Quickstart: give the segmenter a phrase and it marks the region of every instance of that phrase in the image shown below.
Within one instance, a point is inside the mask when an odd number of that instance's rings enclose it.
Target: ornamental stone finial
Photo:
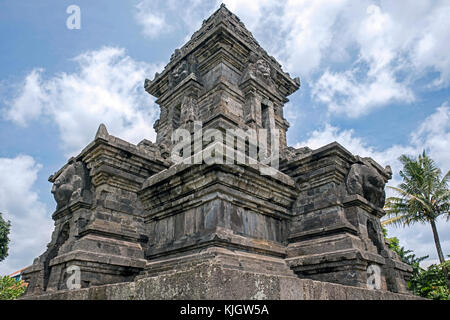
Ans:
[[[109,135],[109,134],[105,125],[105,124],[101,123],[99,127],[96,134],[95,139],[95,140],[100,139],[102,139],[107,140]]]

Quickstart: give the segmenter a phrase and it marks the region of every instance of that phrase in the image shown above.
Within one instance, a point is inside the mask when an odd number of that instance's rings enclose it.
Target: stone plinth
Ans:
[[[25,297],[25,299],[54,300],[167,300],[250,300],[261,299],[280,300],[423,300],[423,298],[405,294],[394,293],[382,290],[370,290],[361,288],[305,279],[300,279],[294,276],[284,276],[246,271],[226,267],[214,261],[197,264],[186,265],[176,270],[155,276],[142,278],[132,282],[107,285],[77,290],[63,290],[56,293]]]

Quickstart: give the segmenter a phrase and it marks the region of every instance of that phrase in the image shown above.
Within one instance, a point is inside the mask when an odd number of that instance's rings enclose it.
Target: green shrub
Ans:
[[[450,291],[447,285],[446,280],[443,269],[444,269],[444,264],[448,271],[450,268],[450,260],[447,260],[445,263],[437,265],[431,265],[427,270],[421,269],[417,275],[413,276],[409,282],[409,287],[411,291],[415,294],[429,299],[440,300],[450,300]]]
[[[23,295],[24,291],[25,293],[26,287],[25,282],[22,280],[18,281],[8,276],[2,276],[4,277],[0,277],[0,300],[11,300],[16,299]]]

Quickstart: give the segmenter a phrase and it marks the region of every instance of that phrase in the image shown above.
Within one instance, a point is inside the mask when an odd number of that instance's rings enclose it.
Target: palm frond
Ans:
[[[388,186],[389,189],[394,190],[398,197],[391,197],[386,200],[385,209],[388,219],[382,222],[383,224],[408,225],[416,222],[425,223],[434,220],[438,215],[445,214],[450,220],[450,192],[448,186],[450,179],[450,171],[445,174],[441,179],[441,170],[437,167],[435,162],[429,157],[424,150],[416,159],[406,155],[399,156],[399,161],[404,165],[399,174],[402,178],[402,182],[396,187]]]
[[[410,193],[400,188],[394,187],[389,186],[390,189],[394,190],[410,201],[412,200],[415,201],[419,202],[423,207],[427,209],[427,211],[431,211],[431,209],[432,209],[430,205],[426,200],[421,198],[421,195],[418,195]]]
[[[381,221],[381,225],[384,226],[397,223],[397,222],[403,218],[402,216],[397,216],[393,217],[383,221]]]

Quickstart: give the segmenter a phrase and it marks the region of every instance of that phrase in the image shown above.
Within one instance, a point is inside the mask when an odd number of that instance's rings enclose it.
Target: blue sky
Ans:
[[[184,44],[210,14],[217,9],[222,1],[176,0],[156,1],[143,0],[117,1],[56,0],[50,1],[2,0],[0,4],[0,187],[0,210],[12,223],[10,256],[0,264],[0,274],[9,273],[32,263],[33,259],[43,252],[50,239],[53,223],[50,217],[55,208],[48,177],[92,140],[100,122],[106,123],[110,133],[134,143],[146,138],[154,141],[153,121],[160,115],[154,99],[143,90],[144,79],[163,69],[174,50]],[[400,165],[397,159],[402,153],[416,155],[425,148],[445,173],[450,167],[450,18],[450,3],[446,1],[419,1],[329,0],[325,1],[232,0],[223,2],[238,15],[260,44],[283,65],[283,69],[294,77],[299,76],[302,83],[300,90],[293,94],[285,108],[285,116],[291,124],[288,134],[288,144],[295,146],[308,146],[314,149],[337,140],[355,154],[372,157],[382,165],[390,164],[395,174],[389,185],[398,185]],[[427,264],[437,261],[430,225],[417,225],[409,228],[389,227],[389,235],[400,237],[400,243],[420,256],[430,254]],[[68,5],[79,5],[81,12],[81,30],[71,30],[66,27]],[[444,254],[450,254],[450,230],[448,222],[439,219],[438,227]]]

